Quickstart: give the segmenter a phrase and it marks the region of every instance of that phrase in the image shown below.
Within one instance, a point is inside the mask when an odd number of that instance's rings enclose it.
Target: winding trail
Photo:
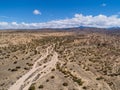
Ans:
[[[44,76],[51,72],[51,68],[52,69],[56,67],[56,64],[58,60],[58,56],[57,52],[53,51],[53,50],[52,46],[51,46],[47,48],[46,52],[40,59],[36,60],[31,70],[24,75],[19,79],[15,82],[17,83],[15,83],[7,90],[28,90],[31,85]],[[40,67],[38,64],[41,60],[42,60],[46,59],[50,54],[54,54],[53,55],[50,61],[41,65]]]

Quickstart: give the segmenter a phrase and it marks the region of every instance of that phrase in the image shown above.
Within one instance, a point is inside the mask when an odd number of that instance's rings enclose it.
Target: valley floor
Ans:
[[[5,32],[7,31],[1,32],[0,33],[0,90],[119,90],[120,88],[120,32],[103,31],[95,30],[84,30],[78,31],[80,30],[70,31],[57,31],[53,30],[55,31],[25,31],[19,32],[13,31]]]

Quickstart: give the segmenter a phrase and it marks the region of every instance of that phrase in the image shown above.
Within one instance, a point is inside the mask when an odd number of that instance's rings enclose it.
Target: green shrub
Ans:
[[[32,84],[28,90],[35,90],[35,86],[33,85]]]

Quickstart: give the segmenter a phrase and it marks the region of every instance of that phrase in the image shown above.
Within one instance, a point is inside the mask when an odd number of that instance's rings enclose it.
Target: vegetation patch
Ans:
[[[68,83],[64,82],[63,85],[64,86],[68,86]]]
[[[45,86],[41,85],[37,88],[41,89],[44,88],[44,87]]]
[[[33,85],[31,85],[28,90],[35,90],[35,86]]]

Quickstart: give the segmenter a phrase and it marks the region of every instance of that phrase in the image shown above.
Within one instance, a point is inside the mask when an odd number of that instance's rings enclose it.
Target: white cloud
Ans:
[[[100,5],[104,7],[108,4],[103,3]]]
[[[47,22],[41,23],[27,23],[23,22],[19,23],[15,22],[7,23],[9,22],[0,22],[0,29],[32,29],[47,28],[66,28],[77,27],[81,26],[92,27],[105,28],[116,27],[120,27],[120,19],[117,15],[113,15],[109,16],[103,15],[102,14],[95,16],[89,15],[85,16],[81,14],[75,14],[73,18],[70,19],[66,18],[68,19],[59,20],[55,20]]]
[[[33,12],[33,14],[37,15],[41,15],[41,12],[39,10],[35,9]]]

